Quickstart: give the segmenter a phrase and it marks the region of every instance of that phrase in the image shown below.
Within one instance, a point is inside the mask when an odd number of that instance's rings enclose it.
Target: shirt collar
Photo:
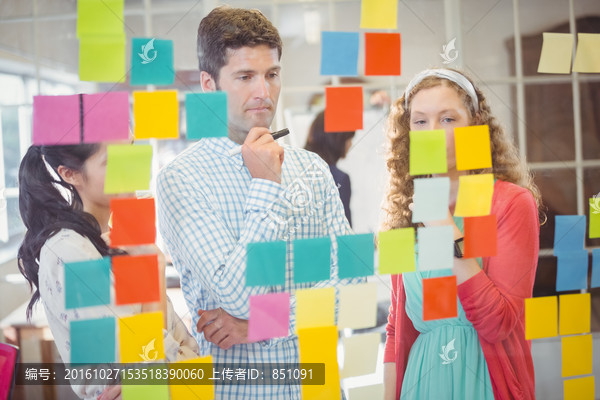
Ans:
[[[218,138],[208,138],[202,139],[205,143],[206,146],[219,155],[235,165],[241,170],[244,165],[243,159],[241,153],[231,156],[229,153],[232,149],[237,148],[239,145],[227,137],[220,137]]]

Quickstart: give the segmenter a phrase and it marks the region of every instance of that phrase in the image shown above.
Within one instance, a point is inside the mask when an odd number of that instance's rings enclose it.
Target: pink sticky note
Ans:
[[[289,305],[290,297],[289,293],[270,293],[263,295],[250,296],[250,306],[248,328],[248,341],[253,342],[278,337],[283,337],[288,336],[289,314]]]
[[[103,93],[90,94],[83,96],[83,109],[84,121],[83,128],[84,134],[83,141],[88,143],[117,140],[127,140],[129,137],[129,98],[128,92],[107,92]]]
[[[33,103],[33,144],[36,145],[76,144],[80,143],[80,120],[79,95],[68,95],[66,96],[34,96]]]

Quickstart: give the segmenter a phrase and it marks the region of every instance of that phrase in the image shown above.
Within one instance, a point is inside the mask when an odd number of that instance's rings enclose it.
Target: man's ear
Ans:
[[[81,173],[73,170],[63,165],[59,165],[57,171],[60,176],[65,182],[74,186],[78,186],[82,181],[82,177]]]
[[[205,71],[201,71],[200,74],[200,79],[201,87],[203,92],[212,92],[217,90],[216,88],[217,86],[215,81],[211,75],[207,72]]]

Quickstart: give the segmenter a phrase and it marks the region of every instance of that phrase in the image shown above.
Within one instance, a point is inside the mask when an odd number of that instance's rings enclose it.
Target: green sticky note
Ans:
[[[395,274],[415,271],[415,232],[413,227],[403,228],[379,233],[379,274]]]
[[[122,34],[124,31],[124,0],[77,0],[77,38],[90,35],[107,35]]]
[[[111,261],[110,257],[98,259],[78,262],[65,263],[65,308],[68,309],[101,305],[110,304],[110,277]]]
[[[410,150],[409,171],[410,175],[422,175],[442,173],[447,173],[446,142],[446,135],[444,130],[432,130],[430,131],[410,131]]]
[[[151,171],[152,149],[152,145],[107,145],[107,162],[104,191],[106,194],[127,193],[131,193],[137,190],[149,190]]]
[[[169,400],[169,381],[165,377],[165,371],[164,367],[158,366],[153,366],[149,363],[143,366],[147,371],[146,375],[141,377],[136,376],[135,368],[132,368],[133,374],[124,373],[121,388],[123,400]],[[140,384],[142,380],[148,384]],[[158,379],[159,376],[164,379]]]
[[[293,244],[294,278],[294,283],[304,283],[321,281],[330,279],[331,251],[331,241],[330,237],[294,240]]]
[[[208,137],[228,137],[227,110],[227,98],[225,92],[208,92],[206,93],[190,93],[186,94],[186,111],[187,139],[198,139]]]
[[[175,76],[175,71],[173,65],[173,41],[150,38],[132,38],[131,55],[131,66],[130,85],[144,85],[148,84],[161,85],[169,85],[173,84]]]
[[[115,348],[116,350],[115,329],[116,325],[114,316],[104,318],[85,320],[74,320],[70,322],[70,327],[71,363],[110,363],[115,362]]]
[[[590,198],[589,201],[590,208],[589,221],[589,238],[600,238],[600,196],[592,198]]]
[[[80,38],[79,55],[79,78],[83,81],[110,82],[124,82],[126,74],[125,69],[125,34],[120,35],[98,36],[85,36]]]
[[[374,274],[374,236],[371,232],[367,234],[363,234],[339,236],[337,238],[338,269],[338,277],[341,279],[348,278],[369,276]]]
[[[286,246],[286,242],[282,241],[276,241],[272,242],[248,243],[247,248],[246,275],[246,286],[266,286],[283,285],[285,282]]]

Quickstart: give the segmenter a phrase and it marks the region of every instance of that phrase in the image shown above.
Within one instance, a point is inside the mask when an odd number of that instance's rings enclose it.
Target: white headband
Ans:
[[[478,101],[474,86],[472,84],[468,79],[461,74],[452,70],[442,69],[429,69],[421,72],[412,79],[406,88],[405,93],[405,109],[408,109],[408,103],[409,95],[413,88],[425,78],[430,76],[434,76],[452,81],[458,85],[464,90],[465,90],[472,100],[475,112],[479,111]]]

